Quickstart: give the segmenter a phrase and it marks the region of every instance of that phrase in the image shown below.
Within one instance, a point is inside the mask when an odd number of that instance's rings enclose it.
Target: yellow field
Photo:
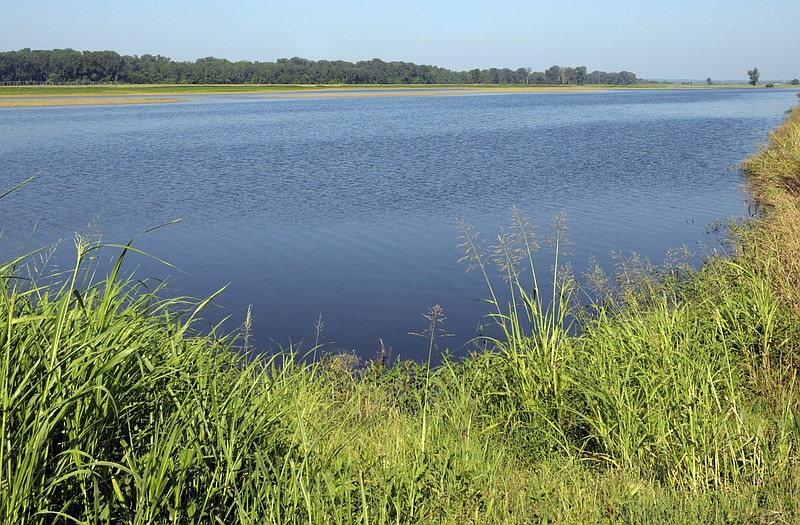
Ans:
[[[75,86],[0,86],[0,107],[24,107],[170,103],[179,102],[192,95],[238,94],[262,95],[266,97],[335,97],[426,96],[488,93],[594,92],[612,89],[663,89],[667,88],[698,89],[713,89],[742,86],[723,86],[646,84],[631,86],[586,85],[582,86],[514,85],[486,86],[478,85],[265,85],[109,85]]]
[[[218,85],[196,86],[172,85],[137,85],[133,86],[42,86],[0,87],[0,107],[24,107],[167,103],[180,102],[186,98],[174,98],[196,95],[235,94],[251,94],[269,97],[366,97],[389,96],[426,96],[489,93],[564,92],[604,90],[608,87],[589,86],[408,86],[336,85],[332,86],[298,85],[282,86],[262,85]]]

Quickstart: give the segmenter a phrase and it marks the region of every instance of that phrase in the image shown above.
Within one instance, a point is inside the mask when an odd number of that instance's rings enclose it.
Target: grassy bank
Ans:
[[[204,94],[227,94],[273,92],[315,90],[325,86],[307,85],[266,85],[244,84],[102,84],[95,85],[46,85],[24,86],[0,86],[0,96],[108,96],[155,95]]]
[[[518,211],[495,246],[485,246],[466,223],[460,228],[466,263],[486,276],[490,313],[505,336],[466,359],[432,368],[423,363],[387,363],[382,355],[366,363],[344,353],[307,363],[291,354],[247,359],[247,329],[234,336],[195,336],[192,328],[205,302],[163,297],[159,284],[124,276],[125,247],[99,246],[90,239],[77,238],[74,269],[49,272],[45,251],[0,264],[0,520],[4,523],[662,523],[793,523],[800,514],[800,425],[796,376],[798,361],[798,202],[800,186],[800,113],[796,112],[771,138],[770,146],[745,164],[764,217],[737,230],[738,250],[732,258],[711,260],[697,272],[684,265],[656,269],[630,260],[612,277],[595,271],[584,288],[555,259],[556,272],[536,272],[529,256],[542,243],[558,257],[563,237],[559,222],[551,235],[539,236]],[[441,311],[429,311],[426,348],[435,352]],[[103,267],[97,250],[118,252],[116,264]],[[499,286],[509,287],[513,302],[499,302]],[[557,300],[544,304],[538,291],[547,288]]]

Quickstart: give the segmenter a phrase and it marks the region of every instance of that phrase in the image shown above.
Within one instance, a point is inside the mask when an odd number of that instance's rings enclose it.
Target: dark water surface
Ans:
[[[796,102],[796,90],[723,90],[617,91],[602,93],[479,94],[450,96],[280,99],[245,96],[196,96],[178,104],[0,109],[0,192],[38,171],[39,179],[0,203],[0,255],[7,257],[20,247],[36,224],[32,247],[64,239],[59,251],[66,263],[74,230],[86,232],[90,223],[106,242],[124,243],[144,229],[181,217],[183,222],[144,235],[134,245],[176,265],[181,272],[139,258],[137,276],[169,277],[171,293],[203,297],[230,283],[217,302],[226,308],[207,312],[213,320],[232,313],[229,330],[243,323],[247,306],[252,303],[255,340],[262,351],[304,339],[308,350],[320,314],[328,348],[356,349],[365,358],[376,354],[380,337],[396,356],[419,358],[427,354],[427,342],[407,334],[425,328],[423,313],[434,304],[442,305],[452,337],[439,343],[461,355],[488,307],[478,300],[487,295],[479,274],[463,273],[454,218],[463,217],[491,240],[508,221],[512,203],[523,209],[544,235],[553,216],[564,211],[569,219],[573,266],[583,268],[591,254],[610,267],[612,251],[639,253],[661,263],[668,249],[707,242],[706,228],[716,219],[747,214],[737,163],[753,152]],[[549,264],[542,250],[542,269]]]

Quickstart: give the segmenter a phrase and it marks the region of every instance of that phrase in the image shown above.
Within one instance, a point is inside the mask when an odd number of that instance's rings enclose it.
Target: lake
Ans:
[[[715,89],[711,90],[622,90],[609,92],[474,94],[423,96],[340,97],[191,96],[177,104],[0,109],[0,192],[38,172],[41,177],[0,203],[0,256],[9,257],[30,237],[30,247],[62,240],[56,263],[66,267],[73,256],[72,232],[100,231],[105,242],[124,243],[146,229],[178,218],[182,221],[139,237],[133,245],[175,265],[174,269],[137,256],[129,262],[138,277],[168,278],[170,294],[205,297],[228,285],[206,317],[214,322],[229,314],[228,331],[243,324],[248,304],[252,305],[254,342],[261,352],[304,341],[302,349],[310,351],[320,315],[324,325],[321,336],[327,350],[353,350],[367,359],[377,354],[380,338],[396,357],[420,359],[427,355],[427,341],[409,334],[426,328],[423,312],[440,304],[447,318],[443,326],[452,336],[437,343],[457,355],[465,354],[483,316],[490,311],[481,275],[464,272],[454,219],[463,218],[491,241],[509,221],[512,204],[523,210],[544,236],[554,215],[565,212],[570,229],[572,266],[579,273],[592,255],[607,268],[613,267],[612,253],[638,253],[659,264],[672,247],[699,248],[710,240],[706,230],[717,219],[748,214],[738,165],[797,102],[797,89]],[[548,270],[547,249],[541,250],[540,268]]]

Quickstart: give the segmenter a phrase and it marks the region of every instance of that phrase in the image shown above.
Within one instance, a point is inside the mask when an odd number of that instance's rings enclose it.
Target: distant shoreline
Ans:
[[[574,85],[558,86],[536,85],[506,85],[492,86],[470,85],[363,85],[342,84],[336,85],[230,85],[226,84],[204,85],[176,85],[150,84],[146,85],[90,85],[0,86],[0,107],[29,107],[176,103],[184,100],[175,96],[240,94],[282,97],[364,97],[387,96],[427,96],[487,93],[548,93],[571,92],[600,92],[612,89],[697,89],[762,88],[741,84],[713,85],[658,84],[644,84],[629,86],[601,85]]]

